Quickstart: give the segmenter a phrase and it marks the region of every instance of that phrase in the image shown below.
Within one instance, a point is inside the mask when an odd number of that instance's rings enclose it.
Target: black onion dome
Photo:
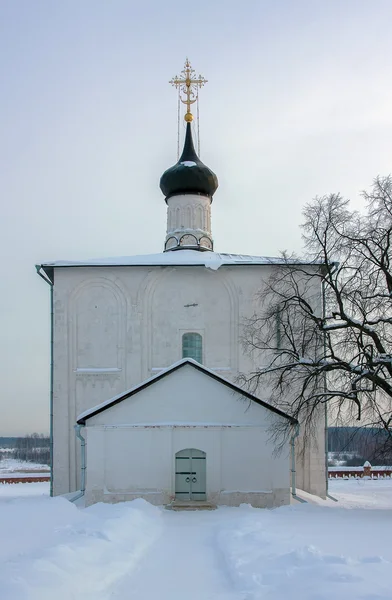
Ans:
[[[197,194],[212,197],[218,187],[218,180],[216,175],[205,165],[201,161],[196,153],[193,142],[191,129],[191,125],[188,121],[186,129],[186,134],[183,152],[179,160],[175,165],[164,172],[160,180],[160,186],[161,190],[167,199],[173,195],[184,194]]]

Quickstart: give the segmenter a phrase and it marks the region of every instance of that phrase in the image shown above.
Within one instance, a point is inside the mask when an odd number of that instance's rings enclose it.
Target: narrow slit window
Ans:
[[[182,339],[182,358],[191,358],[202,364],[203,355],[202,340],[202,336],[198,333],[191,332],[183,334]]]

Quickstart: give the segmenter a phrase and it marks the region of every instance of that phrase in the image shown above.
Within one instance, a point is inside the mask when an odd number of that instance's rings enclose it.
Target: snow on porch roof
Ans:
[[[203,252],[187,249],[176,251],[166,252],[155,254],[141,255],[94,259],[82,261],[63,261],[45,262],[41,264],[41,268],[46,271],[50,269],[62,267],[98,267],[109,266],[113,267],[118,266],[190,266],[197,265],[204,266],[213,270],[217,270],[221,265],[246,265],[297,264],[317,264],[309,261],[276,257],[254,256],[235,254],[208,252],[210,251]]]
[[[186,365],[191,366],[202,372],[241,395],[277,414],[289,420],[294,424],[299,423],[296,419],[263,401],[224,378],[220,376],[191,358],[183,358],[158,374],[141,383],[127,391],[103,402],[81,413],[77,418],[77,424],[86,425],[86,420],[121,402],[153,384],[171,373]]]

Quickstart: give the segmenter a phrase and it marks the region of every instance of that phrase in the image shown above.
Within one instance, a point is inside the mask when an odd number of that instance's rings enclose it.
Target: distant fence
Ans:
[[[20,476],[0,475],[0,484],[12,484],[21,483],[44,482],[50,482],[50,475],[41,475],[33,476],[35,475],[24,476]]]
[[[364,464],[364,466],[354,467],[328,467],[328,473],[329,479],[340,478],[348,479],[353,478],[357,479],[362,478],[379,479],[392,478],[392,467],[380,466],[373,466]]]

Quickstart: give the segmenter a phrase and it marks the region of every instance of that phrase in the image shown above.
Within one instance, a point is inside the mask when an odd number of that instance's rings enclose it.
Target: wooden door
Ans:
[[[206,499],[206,456],[205,452],[195,449],[187,449],[177,452],[175,459],[175,466],[176,470],[175,477],[175,495],[178,500],[187,500],[200,501]]]

